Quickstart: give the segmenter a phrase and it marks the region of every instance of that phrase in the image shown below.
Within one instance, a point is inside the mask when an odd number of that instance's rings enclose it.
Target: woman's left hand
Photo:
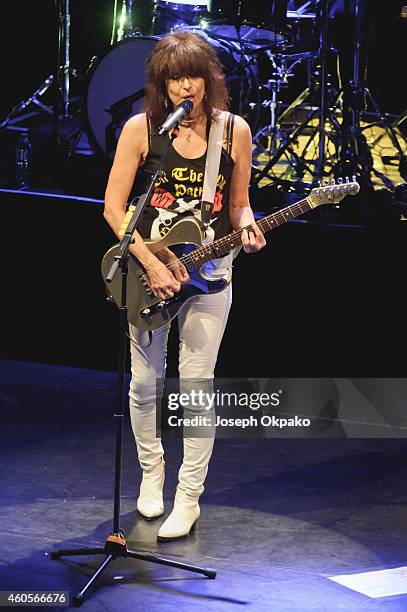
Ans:
[[[242,242],[243,248],[246,253],[250,253],[259,251],[261,249],[266,245],[266,241],[263,234],[255,222],[251,226],[248,231],[247,229],[243,229],[242,236]]]

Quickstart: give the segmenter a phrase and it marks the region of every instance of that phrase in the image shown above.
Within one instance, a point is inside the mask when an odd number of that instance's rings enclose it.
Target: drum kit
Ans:
[[[263,1],[257,2],[254,8],[252,0],[201,0],[172,2],[168,0],[163,0],[156,2],[150,32],[142,33],[132,26],[134,3],[126,3],[126,27],[127,35],[115,41],[103,56],[94,61],[88,71],[84,107],[88,135],[93,146],[112,160],[119,135],[125,121],[142,108],[146,76],[145,67],[147,58],[157,41],[168,33],[183,30],[191,31],[202,36],[214,47],[223,66],[230,94],[231,111],[245,117],[251,126],[254,144],[261,146],[265,135],[276,132],[277,114],[279,106],[279,91],[288,86],[289,80],[294,74],[294,67],[301,63],[309,65],[318,58],[319,39],[317,14],[309,9],[316,3],[306,2],[295,10],[289,10],[289,0]]]
[[[109,161],[113,159],[119,135],[126,120],[141,109],[143,102],[147,58],[159,39],[169,33],[186,29],[202,36],[214,47],[223,66],[230,94],[231,111],[245,117],[252,128],[254,149],[267,154],[270,160],[276,152],[281,153],[281,143],[290,141],[288,133],[281,139],[281,120],[289,111],[282,110],[282,90],[287,89],[298,65],[302,65],[308,86],[304,91],[309,92],[311,74],[321,63],[321,34],[320,5],[325,6],[328,2],[296,0],[216,0],[159,0],[148,5],[154,7],[150,32],[140,32],[135,25],[135,7],[140,11],[141,1],[123,0],[121,14],[115,14],[118,4],[115,0],[115,9],[112,39],[107,50],[102,56],[94,58],[87,69],[83,96],[81,102],[84,121],[82,128],[94,150],[101,152]],[[69,89],[70,79],[76,75],[70,66],[69,45],[69,0],[59,0],[60,27],[59,72],[54,78],[48,78],[40,92],[15,108],[2,123],[2,127],[18,120],[14,116],[30,102],[40,105],[38,98],[54,81],[58,87],[54,126],[70,117]],[[307,95],[302,92],[294,101],[295,106],[301,103]]]

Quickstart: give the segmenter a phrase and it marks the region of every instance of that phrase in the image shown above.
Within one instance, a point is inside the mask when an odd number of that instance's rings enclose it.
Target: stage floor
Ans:
[[[256,612],[371,611],[401,612],[407,605],[407,588],[392,595],[392,579],[387,580],[387,596],[370,596],[329,579],[333,577],[406,567],[407,444],[405,440],[346,439],[217,439],[202,501],[199,529],[189,539],[170,543],[157,543],[156,535],[163,518],[148,523],[135,511],[140,475],[129,420],[125,415],[124,434],[121,526],[125,531],[129,548],[217,570],[216,579],[139,560],[117,559],[98,580],[81,609],[90,611],[149,610],[235,610],[244,606]],[[116,377],[115,373],[5,360],[0,368],[2,415],[0,438],[2,450],[0,499],[2,515],[1,590],[25,590],[69,591],[72,596],[82,589],[103,558],[97,556],[50,559],[51,550],[103,546],[112,528],[114,471],[115,427],[113,420]],[[170,511],[181,457],[180,440],[166,439],[165,517]]]

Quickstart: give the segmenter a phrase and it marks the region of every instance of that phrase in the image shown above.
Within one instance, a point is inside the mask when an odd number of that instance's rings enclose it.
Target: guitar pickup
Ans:
[[[153,297],[155,295],[154,294],[149,284],[147,275],[145,274],[141,274],[139,278],[144,289],[149,297]]]

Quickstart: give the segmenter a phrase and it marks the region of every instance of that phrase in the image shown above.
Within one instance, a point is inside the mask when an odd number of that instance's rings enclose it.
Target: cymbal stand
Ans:
[[[58,61],[56,73],[49,75],[41,85],[27,99],[20,101],[0,123],[0,128],[5,128],[10,125],[23,121],[27,118],[32,116],[30,112],[20,114],[32,104],[38,107],[42,111],[54,117],[54,133],[57,137],[58,131],[58,123],[60,119],[65,120],[71,118],[70,105],[71,105],[70,92],[71,77],[83,79],[77,70],[70,67],[70,13],[69,0],[55,0],[56,8],[58,15]],[[56,97],[53,106],[49,106],[43,103],[39,98],[42,96],[50,89],[52,85],[56,85]]]
[[[261,107],[270,109],[270,123],[259,129],[253,136],[253,142],[264,154],[267,148],[262,145],[263,138],[268,136],[268,153],[269,157],[277,150],[277,146],[282,137],[282,133],[281,126],[283,118],[287,115],[307,98],[309,94],[309,87],[302,92],[285,110],[280,111],[280,103],[278,98],[281,88],[286,88],[289,84],[289,78],[294,76],[293,70],[295,66],[304,60],[310,60],[315,54],[308,52],[293,54],[274,53],[270,50],[266,50],[266,54],[272,66],[272,78],[267,80],[262,86],[271,92],[271,97],[260,103]],[[257,107],[257,102],[249,104],[251,108]]]
[[[282,127],[284,118],[299,109],[311,95],[310,78],[308,85],[283,111],[271,119],[275,121],[273,132],[273,126],[267,126],[258,131],[253,140],[255,145],[254,154],[265,153],[265,149],[262,145],[262,137],[271,133],[271,141],[269,145],[269,159],[265,167],[261,170],[255,170],[252,182],[257,185],[266,176],[275,180],[279,180],[278,176],[273,172],[273,168],[283,156],[289,154],[290,158],[290,163],[299,178],[303,176],[306,171],[312,174],[314,172],[305,161],[304,156],[310,145],[315,138],[316,134],[314,129],[300,156],[294,149],[299,137],[303,134],[312,121],[318,116],[319,108],[311,107],[303,121],[297,124],[289,131]],[[289,83],[286,77],[293,76],[292,69],[298,63],[305,60],[310,64],[311,60],[315,58],[315,52],[304,52],[304,53],[276,56],[277,62],[285,62],[287,58],[291,63],[278,87],[285,86]],[[268,106],[274,102],[267,99],[263,105]]]
[[[133,0],[122,0],[121,12],[119,17],[117,17],[117,2],[115,2],[115,9],[113,19],[113,24],[110,44],[112,45],[116,42],[120,42],[127,37],[141,34],[138,30],[134,30],[133,23]]]
[[[354,20],[353,74],[349,86],[346,83],[347,95],[343,95],[342,116],[342,121],[338,146],[339,150],[339,159],[334,169],[336,174],[356,173],[363,177],[365,183],[371,187],[370,175],[373,165],[373,160],[361,127],[361,112],[366,109],[367,88],[361,82],[361,9],[359,0],[354,0],[346,7],[349,12],[348,16]]]
[[[241,37],[241,31],[242,21],[243,21],[239,12],[237,12],[233,25],[235,26],[237,37],[239,49],[239,56],[240,58],[238,68],[239,85],[238,96],[238,107],[237,112],[240,116],[245,114],[243,93],[244,91],[244,86],[246,79],[248,63],[246,56],[244,42]]]
[[[278,64],[274,55],[270,50],[266,50],[266,54],[269,59],[272,66],[272,78],[268,79],[264,87],[271,92],[271,97],[263,101],[260,105],[264,108],[269,108],[270,114],[270,123],[256,132],[253,137],[253,143],[262,148],[261,143],[265,136],[267,137],[268,147],[268,155],[271,156],[273,150],[275,150],[280,136],[279,124],[277,123],[278,105],[278,95],[282,86],[288,85],[288,76],[292,76],[292,74],[288,74],[285,61]],[[249,107],[253,108],[258,103],[251,103]]]
[[[318,160],[315,169],[315,177],[321,180],[324,174],[325,163],[326,159],[325,154],[325,143],[326,141],[325,126],[327,118],[326,92],[327,74],[328,33],[328,0],[321,1],[321,21],[320,44],[320,102],[319,123]]]

